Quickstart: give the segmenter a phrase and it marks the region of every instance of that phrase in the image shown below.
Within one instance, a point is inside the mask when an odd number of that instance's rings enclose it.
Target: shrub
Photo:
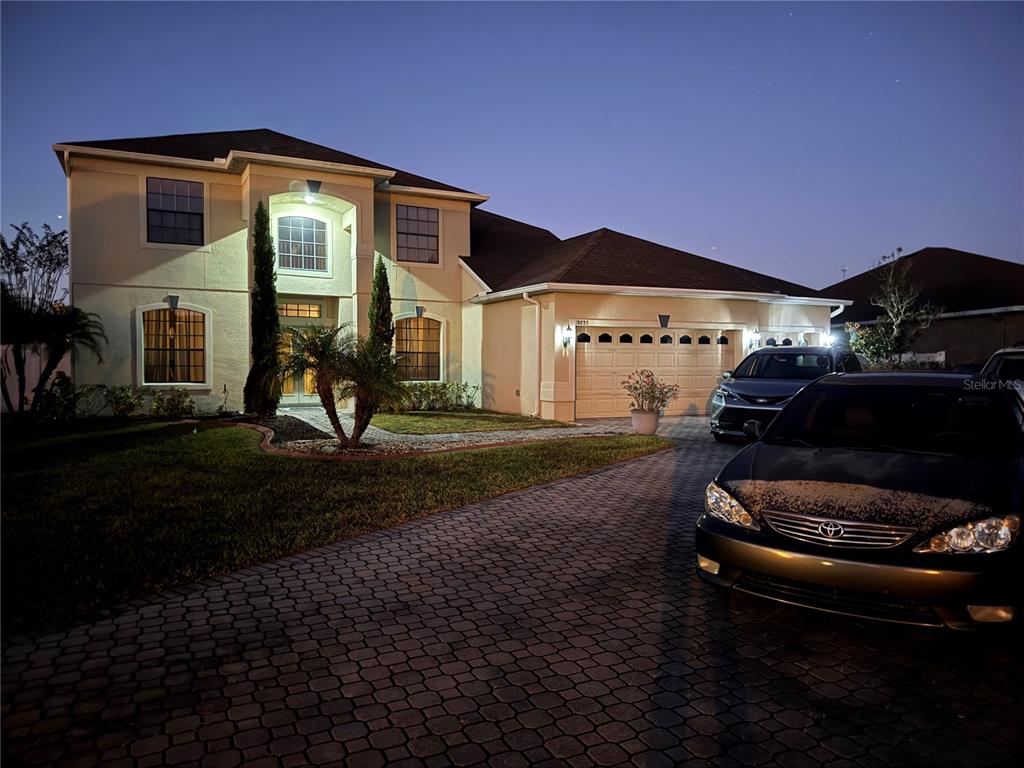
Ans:
[[[195,415],[195,402],[185,389],[171,389],[166,391],[155,391],[152,396],[150,407],[150,414],[155,417],[175,419]]]
[[[128,417],[140,409],[143,405],[143,396],[129,385],[116,385],[102,388],[102,397],[104,404],[111,412],[113,416],[120,418]]]
[[[479,387],[464,382],[460,383],[450,382],[421,382],[406,384],[407,398],[404,408],[408,410],[419,411],[449,411],[470,409],[475,406]],[[398,409],[394,404],[391,409]]]
[[[670,385],[659,381],[652,371],[647,368],[632,372],[621,385],[632,400],[631,408],[637,410],[648,412],[657,412],[663,410],[673,400],[678,397],[679,389],[678,385]]]

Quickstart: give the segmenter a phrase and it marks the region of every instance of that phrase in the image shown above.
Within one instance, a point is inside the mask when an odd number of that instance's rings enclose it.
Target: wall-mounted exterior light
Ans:
[[[670,318],[670,315],[664,314],[658,314],[660,328],[664,329],[668,327],[669,322]]]
[[[563,348],[568,348],[572,341],[573,337],[573,329],[571,325],[566,325],[563,330],[562,337],[562,344]]]
[[[321,188],[322,182],[317,180],[307,180],[306,183],[307,191],[303,199],[306,204],[313,204],[316,200],[316,195],[319,194]]]
[[[832,334],[828,333],[824,333],[821,337],[821,341],[824,346],[832,346],[834,343],[834,338]]]
[[[169,294],[166,299],[168,305],[171,310],[176,310],[178,307],[180,296],[176,294]]]
[[[750,338],[750,342],[749,346],[752,348],[759,346],[761,338],[760,332],[756,330],[751,333]]]

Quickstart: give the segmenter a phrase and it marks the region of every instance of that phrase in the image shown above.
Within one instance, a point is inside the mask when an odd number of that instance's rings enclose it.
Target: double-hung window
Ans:
[[[193,245],[200,246],[204,244],[204,195],[202,182],[150,177],[146,179],[147,241],[151,243]]]
[[[416,206],[396,205],[396,257],[398,261],[431,264],[439,264],[439,209]]]

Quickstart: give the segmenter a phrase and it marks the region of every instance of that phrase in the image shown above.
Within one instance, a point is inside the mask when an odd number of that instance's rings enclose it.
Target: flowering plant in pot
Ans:
[[[679,387],[659,381],[652,371],[648,369],[633,371],[621,386],[631,398],[631,413],[634,430],[637,434],[647,435],[656,433],[659,417],[662,410],[679,395]]]

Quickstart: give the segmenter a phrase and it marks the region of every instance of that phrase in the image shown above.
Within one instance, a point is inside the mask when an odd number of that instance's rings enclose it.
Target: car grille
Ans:
[[[828,612],[900,623],[930,626],[941,626],[943,622],[931,606],[908,600],[903,600],[889,596],[859,593],[839,590],[752,573],[747,573],[736,584],[734,589],[765,598]]]
[[[746,420],[758,420],[764,429],[779,412],[773,409],[743,408],[726,406],[718,415],[718,426],[723,429],[741,431]]]
[[[762,516],[774,530],[783,535],[808,542],[836,547],[855,548],[884,548],[895,547],[910,538],[918,529],[875,523],[833,519],[764,509]]]

